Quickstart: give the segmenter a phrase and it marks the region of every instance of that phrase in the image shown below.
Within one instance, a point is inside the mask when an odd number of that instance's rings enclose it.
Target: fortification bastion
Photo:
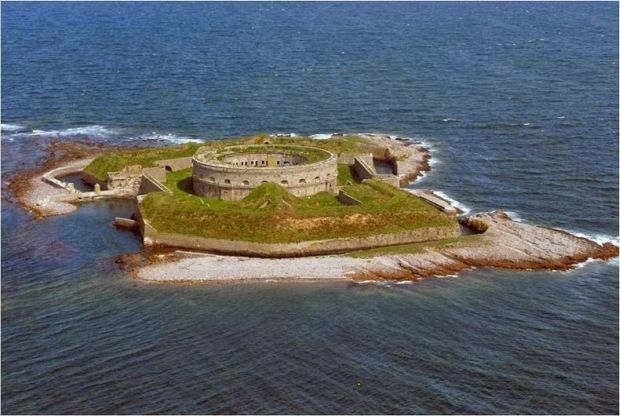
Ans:
[[[198,195],[214,197],[226,200],[241,200],[261,184],[271,182],[282,186],[295,196],[307,196],[326,191],[331,192],[336,191],[337,171],[337,157],[332,153],[322,149],[306,146],[278,145],[240,145],[217,149],[199,148],[192,160],[193,166],[192,180],[194,193]]]

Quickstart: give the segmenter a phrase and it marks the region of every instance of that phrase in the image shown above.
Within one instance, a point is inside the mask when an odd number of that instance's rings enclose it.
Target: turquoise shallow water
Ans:
[[[618,5],[613,3],[459,4],[224,4],[2,3],[2,181],[13,171],[39,163],[42,146],[55,137],[129,143],[146,138],[158,143],[266,132],[382,131],[425,141],[433,150],[433,170],[415,186],[439,189],[471,210],[505,209],[528,221],[567,229],[602,240],[618,239]],[[151,286],[135,282],[114,265],[116,255],[141,249],[137,236],[111,227],[111,219],[132,209],[125,203],[87,204],[70,216],[34,221],[4,196],[2,208],[2,413],[618,413],[618,262],[591,262],[571,272],[509,272],[477,270],[442,279],[429,279],[409,285],[347,284],[261,284],[205,287]]]

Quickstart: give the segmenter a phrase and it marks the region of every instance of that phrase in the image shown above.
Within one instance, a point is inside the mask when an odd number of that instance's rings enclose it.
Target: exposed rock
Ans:
[[[527,269],[531,270],[552,269],[559,270],[568,269],[588,259],[608,259],[618,256],[618,247],[610,243],[600,245],[587,239],[575,236],[565,231],[542,227],[512,221],[505,212],[494,211],[487,213],[476,214],[466,218],[462,223],[475,227],[478,232],[485,232],[475,242],[464,245],[455,245],[437,249],[431,248],[421,253],[378,257],[363,267],[355,275],[355,279],[411,279],[430,276],[452,274],[459,271],[476,267],[491,267],[507,269]]]
[[[115,218],[113,222],[115,226],[123,228],[132,229],[136,229],[138,228],[138,224],[136,220],[120,217],[115,217]]]
[[[376,144],[378,148],[382,149],[383,154],[374,156],[383,159],[395,160],[397,174],[400,178],[400,185],[404,186],[411,182],[415,181],[423,172],[430,171],[431,167],[429,162],[431,158],[429,149],[425,148],[421,144],[409,141],[395,140],[389,136],[384,134],[363,133],[359,135]]]
[[[251,258],[234,256],[194,255],[190,258],[175,258],[171,261],[147,266],[137,270],[137,277],[146,281],[167,282],[206,282],[295,279],[300,280],[413,280],[433,276],[449,275],[476,267],[493,267],[507,269],[535,270],[548,269],[567,269],[590,258],[597,259],[606,259],[618,256],[618,247],[610,243],[600,245],[587,239],[578,237],[564,231],[530,225],[512,221],[505,212],[491,212],[469,216],[465,223],[475,223],[479,230],[486,229],[478,238],[441,246],[431,245],[419,253],[380,256],[368,259],[339,256],[322,256],[286,259]]]
[[[76,208],[73,204],[53,200],[53,196],[67,194],[69,190],[63,190],[43,181],[43,174],[59,167],[73,168],[79,170],[88,164],[93,157],[110,148],[127,149],[137,149],[127,147],[123,148],[106,145],[86,140],[63,141],[58,139],[50,142],[45,149],[47,156],[36,169],[23,170],[12,174],[10,180],[7,184],[9,194],[14,197],[21,206],[34,213],[37,218],[74,212]]]

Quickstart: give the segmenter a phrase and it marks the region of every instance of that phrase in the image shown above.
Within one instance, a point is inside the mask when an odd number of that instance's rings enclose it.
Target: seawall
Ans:
[[[136,215],[145,246],[164,246],[205,251],[223,254],[256,257],[295,257],[342,253],[355,250],[446,239],[460,237],[460,226],[456,223],[448,226],[434,227],[426,227],[397,233],[372,235],[361,237],[352,237],[298,242],[292,243],[261,243],[248,241],[228,240],[195,236],[182,234],[161,232],[144,220],[140,207],[139,206]]]

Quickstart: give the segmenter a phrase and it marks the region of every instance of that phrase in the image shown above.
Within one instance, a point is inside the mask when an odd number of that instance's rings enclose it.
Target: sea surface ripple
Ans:
[[[569,272],[518,272],[475,270],[453,277],[401,284],[254,284],[215,286],[151,286],[133,280],[113,263],[118,254],[141,250],[138,236],[112,227],[112,218],[131,213],[130,203],[85,204],[72,215],[35,221],[13,203],[5,188],[13,171],[38,166],[51,139],[86,139],[108,143],[178,143],[261,132],[326,133],[336,131],[381,131],[422,141],[432,149],[432,171],[413,187],[438,189],[472,211],[501,209],[524,221],[570,230],[601,241],[618,240],[618,3],[231,3],[2,3],[2,7],[2,396],[1,409],[4,414],[143,413],[618,413],[618,262],[591,261]]]

